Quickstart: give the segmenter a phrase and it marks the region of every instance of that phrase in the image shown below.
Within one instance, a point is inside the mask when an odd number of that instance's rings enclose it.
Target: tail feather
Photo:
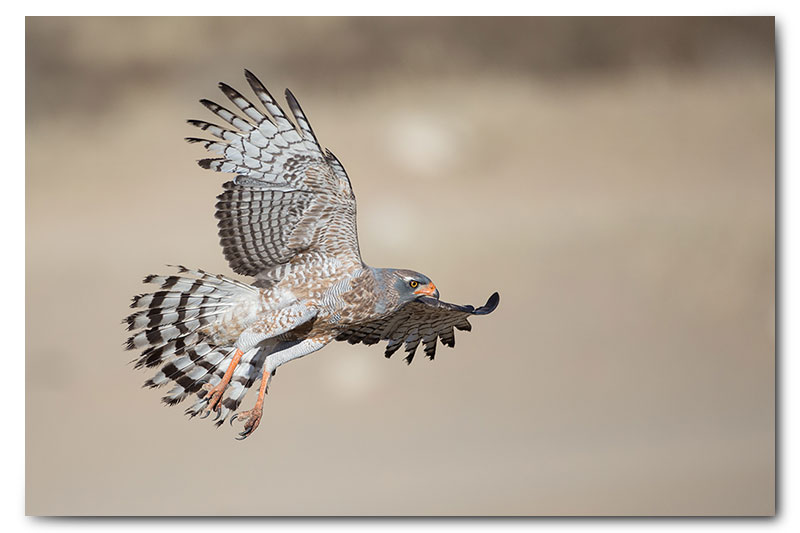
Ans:
[[[182,354],[186,348],[192,346],[198,342],[200,338],[199,333],[194,333],[188,336],[152,346],[143,351],[134,367],[138,369],[143,367],[150,368],[162,363],[170,356]]]
[[[135,363],[135,368],[160,367],[159,371],[143,384],[147,387],[160,387],[169,383],[175,384],[161,400],[170,405],[178,403],[191,394],[196,394],[199,401],[186,412],[194,417],[208,402],[203,384],[218,384],[232,359],[235,348],[231,345],[217,345],[204,331],[205,327],[221,321],[227,312],[240,303],[258,297],[260,289],[223,276],[177,266],[180,275],[149,275],[143,281],[159,285],[159,290],[134,297],[131,306],[137,310],[124,320],[129,331],[139,330],[125,342],[126,349],[143,349]],[[224,421],[233,406],[238,407],[239,403],[254,379],[250,374],[258,374],[266,355],[260,355],[262,349],[252,349],[244,355],[233,376],[232,386],[217,417]]]
[[[189,319],[189,320],[167,324],[144,330],[139,333],[132,336],[126,341],[126,349],[131,350],[144,348],[148,346],[156,345],[176,339],[184,337],[196,331],[203,326],[210,324],[212,320],[207,320]]]
[[[189,319],[203,319],[220,315],[225,313],[234,303],[214,303],[212,304],[189,307],[159,308],[136,312],[126,318],[128,325],[128,330],[144,328],[151,328],[167,324],[172,324],[185,321]]]
[[[232,359],[235,348],[213,348],[204,355],[193,360],[189,357],[167,364],[162,371],[165,375],[165,379],[173,381],[175,385],[162,399],[166,404],[173,405],[179,403],[192,393],[205,392],[201,390],[202,386],[210,381],[211,376],[215,374],[216,370],[221,368],[220,378]]]
[[[222,348],[203,343],[185,350],[186,355],[172,354],[164,359],[162,368],[152,377],[145,382],[145,386],[152,388],[159,387],[171,381],[176,381],[197,366],[204,368],[208,371],[223,363],[228,358],[232,348]]]
[[[202,343],[195,348],[187,351],[185,355],[180,356],[164,365],[160,372],[164,375],[167,380],[177,381],[191,370],[195,368],[204,368],[202,363],[207,362],[207,358],[211,360],[210,365],[206,365],[206,371],[228,357],[229,353],[222,354],[206,343]],[[232,352],[232,350],[227,351]]]
[[[146,294],[141,294],[134,297],[130,307],[133,308],[169,308],[190,307],[222,301],[224,293],[199,295],[177,291],[155,291],[157,292]]]

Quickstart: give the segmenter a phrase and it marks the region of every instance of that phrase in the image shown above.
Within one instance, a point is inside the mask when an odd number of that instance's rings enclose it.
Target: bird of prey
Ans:
[[[176,275],[148,275],[143,281],[159,286],[154,292],[135,296],[130,307],[140,309],[126,318],[129,331],[139,330],[126,341],[126,348],[142,350],[134,367],[161,367],[145,386],[175,385],[162,399],[171,406],[194,394],[197,401],[185,411],[189,416],[216,414],[217,425],[239,419],[245,426],[237,438],[244,439],[258,427],[268,386],[278,366],[318,350],[334,340],[371,345],[386,340],[385,357],[389,357],[404,345],[409,364],[421,343],[428,358],[434,359],[437,340],[449,348],[455,345],[454,329],[470,331],[468,316],[490,314],[500,302],[496,291],[481,308],[441,302],[437,288],[428,277],[413,270],[369,267],[361,260],[356,231],[356,200],[346,171],[331,151],[323,150],[298,102],[289,90],[284,93],[295,122],[291,121],[263,84],[247,69],[244,76],[263,107],[259,107],[229,85],[220,82],[219,88],[237,109],[237,113],[206,99],[199,101],[226,124],[222,126],[201,120],[187,121],[216,139],[186,138],[190,143],[200,143],[217,157],[198,160],[202,168],[236,175],[225,184],[216,204],[220,242],[232,271],[255,279],[250,285],[224,276],[178,266]],[[236,412],[246,392],[260,381],[256,405],[248,411]]]

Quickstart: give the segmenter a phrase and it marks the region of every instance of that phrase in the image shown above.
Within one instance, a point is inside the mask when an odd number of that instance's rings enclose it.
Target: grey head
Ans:
[[[439,291],[428,277],[421,273],[405,269],[385,269],[385,279],[388,285],[394,288],[398,297],[398,303],[401,305],[410,301],[416,300],[422,297],[439,298]]]

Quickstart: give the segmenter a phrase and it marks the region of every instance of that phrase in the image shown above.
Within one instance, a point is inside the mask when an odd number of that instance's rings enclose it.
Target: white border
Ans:
[[[6,112],[3,144],[6,148],[3,171],[5,206],[3,213],[5,259],[2,263],[5,284],[2,322],[6,340],[13,340],[4,354],[7,372],[2,378],[4,409],[2,445],[2,523],[10,531],[55,528],[78,530],[115,527],[152,532],[239,528],[243,529],[298,530],[329,528],[344,530],[382,527],[395,530],[521,529],[574,530],[588,526],[614,530],[652,528],[681,531],[752,529],[800,530],[797,506],[798,467],[790,452],[798,449],[796,416],[790,416],[798,411],[798,365],[792,356],[797,356],[798,332],[791,327],[797,323],[798,285],[791,274],[800,271],[798,251],[798,186],[795,178],[797,142],[798,106],[792,101],[798,96],[797,69],[799,22],[792,2],[754,1],[705,2],[678,0],[656,4],[629,1],[577,2],[530,5],[520,11],[518,1],[495,0],[471,6],[454,2],[409,1],[379,6],[372,2],[324,2],[311,0],[234,4],[237,10],[246,4],[253,12],[224,12],[232,4],[200,0],[167,3],[143,0],[131,5],[79,1],[10,3],[4,7],[1,34],[4,40],[3,96]],[[484,15],[494,14],[557,15],[777,15],[779,132],[780,254],[779,332],[779,460],[778,517],[774,519],[619,519],[376,520],[182,520],[176,519],[124,520],[48,519],[24,517],[24,412],[14,408],[24,389],[24,338],[18,333],[24,330],[25,303],[24,276],[25,239],[20,220],[24,220],[24,157],[24,136],[7,126],[24,124],[24,15],[183,15],[187,13],[209,15],[391,14]]]

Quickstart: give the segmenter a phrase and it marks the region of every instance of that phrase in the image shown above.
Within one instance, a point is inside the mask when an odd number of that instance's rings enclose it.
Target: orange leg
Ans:
[[[234,371],[243,355],[243,352],[237,348],[233,357],[221,381],[216,386],[209,388],[206,396],[209,400],[206,412],[209,412],[218,410],[225,390],[231,379]]]
[[[244,423],[244,429],[236,439],[242,440],[250,435],[258,426],[262,417],[264,398],[267,392],[269,384],[276,369],[283,364],[313,352],[325,346],[333,337],[323,337],[308,338],[298,342],[285,349],[271,353],[265,360],[258,397],[254,408],[248,411],[238,413],[230,419],[231,423],[239,417]]]
[[[257,400],[253,409],[236,414],[230,419],[230,423],[240,417],[244,423],[244,429],[237,438],[237,440],[242,440],[251,434],[258,426],[262,417],[264,398],[269,384],[275,371],[270,372],[265,365]]]

